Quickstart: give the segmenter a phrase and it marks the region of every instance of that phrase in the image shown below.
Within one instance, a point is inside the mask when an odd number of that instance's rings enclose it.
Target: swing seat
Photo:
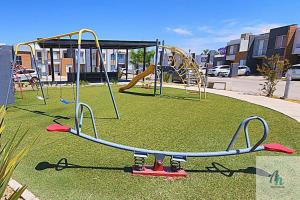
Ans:
[[[51,124],[53,125],[49,125],[47,128],[47,131],[52,132],[69,132],[70,128],[70,127],[65,126],[58,124]]]
[[[61,98],[60,97],[60,102],[64,103],[65,104],[70,104],[73,103],[65,99]]]

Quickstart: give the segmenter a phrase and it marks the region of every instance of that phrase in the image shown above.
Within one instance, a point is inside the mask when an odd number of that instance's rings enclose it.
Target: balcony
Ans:
[[[235,60],[235,54],[229,54],[231,55],[226,55],[226,60],[233,61]]]
[[[256,58],[260,58],[266,56],[266,49],[259,49],[253,53],[253,57]]]

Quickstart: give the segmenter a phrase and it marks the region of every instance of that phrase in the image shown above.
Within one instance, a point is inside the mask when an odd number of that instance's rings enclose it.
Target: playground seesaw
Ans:
[[[115,143],[99,138],[94,116],[91,108],[88,104],[80,102],[80,70],[76,70],[76,77],[75,84],[76,82],[74,114],[75,115],[74,128],[69,127],[57,124],[50,125],[47,129],[48,131],[67,132],[90,141],[111,147],[126,151],[134,152],[134,157],[133,174],[141,175],[162,176],[186,176],[187,174],[181,167],[181,162],[186,162],[188,157],[210,157],[223,156],[238,155],[247,153],[251,153],[259,151],[273,151],[291,154],[295,152],[294,150],[279,144],[262,144],[267,137],[269,130],[267,123],[263,118],[256,116],[252,116],[242,121],[236,132],[233,136],[228,146],[224,151],[210,152],[182,152],[164,151],[138,148]],[[31,41],[17,44],[16,49],[16,55],[14,56],[13,67],[16,63],[16,57],[19,47],[23,45],[31,46],[33,44],[56,39],[67,37],[71,38],[71,36],[76,35],[78,39],[77,44],[77,59],[80,60],[81,56],[81,46],[83,33],[88,33],[93,36],[98,55],[100,59],[100,63],[104,66],[104,61],[100,44],[97,35],[93,30],[87,29],[82,29],[77,31]],[[258,120],[262,124],[264,129],[262,137],[251,147],[248,131],[249,122],[254,120]],[[82,132],[84,110],[88,111],[92,123],[94,136],[91,136]],[[120,119],[118,109],[114,97],[107,72],[104,67],[103,70],[117,119]],[[233,146],[238,136],[243,130],[246,143],[246,148],[238,149],[233,149]],[[154,166],[145,166],[145,159],[150,155],[154,155],[155,159]],[[170,157],[170,166],[168,167],[163,166],[164,157]],[[76,69],[81,69],[80,62],[76,62],[77,66]]]
[[[181,167],[181,162],[186,162],[188,157],[212,157],[223,156],[238,155],[247,153],[251,153],[259,151],[273,151],[291,154],[295,152],[294,150],[284,146],[280,144],[262,144],[267,137],[269,130],[267,122],[262,118],[257,116],[253,116],[249,117],[242,121],[236,132],[233,136],[225,151],[207,152],[183,152],[165,151],[146,149],[123,145],[104,140],[98,137],[98,133],[95,126],[92,111],[88,108],[90,112],[94,127],[94,137],[81,132],[81,128],[77,132],[76,128],[71,128],[57,124],[51,125],[46,129],[49,131],[68,132],[85,139],[94,142],[114,148],[122,150],[134,152],[134,157],[133,174],[141,175],[162,176],[187,176],[187,174]],[[250,121],[257,120],[261,122],[264,129],[263,134],[261,139],[251,146],[250,141],[248,130],[248,126]],[[246,148],[238,149],[232,149],[233,146],[238,136],[243,130],[246,144]],[[154,155],[155,159],[154,166],[145,166],[145,159],[150,155]],[[170,167],[163,166],[163,161],[165,157],[170,157]],[[80,121],[79,127],[82,127],[82,119]],[[84,114],[79,114],[82,116]]]

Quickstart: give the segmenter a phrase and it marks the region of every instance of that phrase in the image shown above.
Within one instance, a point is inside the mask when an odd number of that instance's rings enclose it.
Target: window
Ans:
[[[300,70],[300,65],[295,65],[297,66],[292,66],[291,69],[294,69],[297,70],[295,69]]]
[[[240,60],[240,65],[246,65],[246,60]]]
[[[275,47],[277,49],[281,48],[285,48],[286,46],[286,41],[287,43],[286,39],[287,41],[286,35],[282,35],[280,36],[276,36]]]
[[[230,50],[229,51],[230,55],[234,54],[234,46],[230,46]]]
[[[72,71],[72,65],[67,64],[66,67],[66,73],[71,73]]]
[[[96,55],[97,55],[95,51],[94,53],[93,51],[92,56],[93,63],[96,63]]]
[[[68,58],[68,54],[66,50],[64,50],[63,53],[63,58]]]
[[[231,55],[235,54],[238,50],[239,46],[238,48],[238,45],[233,45],[229,47],[229,55]]]
[[[53,59],[59,59],[59,52],[55,51],[54,53],[53,51]]]
[[[38,51],[36,53],[37,60],[40,60],[38,61],[42,60],[42,52]]]
[[[116,71],[116,66],[115,65],[111,65],[111,70],[112,72]]]
[[[296,48],[300,48],[300,43],[297,43],[296,46]]]
[[[217,67],[218,65],[222,65],[223,63],[223,61],[217,61],[217,65],[216,63]]]
[[[111,54],[111,60],[115,60],[115,54]]]
[[[118,63],[124,63],[125,61],[125,54],[118,54]]]
[[[59,75],[60,70],[58,69],[60,69],[59,64],[54,64],[54,73]]]
[[[18,65],[22,65],[22,56],[16,56],[16,64]]]
[[[84,56],[84,52],[80,52],[80,61],[82,65],[85,61]]]
[[[229,69],[229,66],[223,66],[221,67],[219,68],[221,69]]]

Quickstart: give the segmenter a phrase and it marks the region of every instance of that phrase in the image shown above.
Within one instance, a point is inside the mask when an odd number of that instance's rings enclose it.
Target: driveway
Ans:
[[[228,87],[228,90],[234,91],[241,92],[244,94],[261,95],[263,95],[261,89],[263,86],[265,79],[261,76],[241,76],[237,77],[230,78],[226,77],[208,77],[208,81],[215,81],[226,82]],[[289,94],[289,98],[292,99],[300,99],[300,81],[292,81],[290,90]],[[276,87],[277,89],[274,94],[276,96],[281,97],[284,95],[285,85],[285,81],[279,81],[279,82]],[[221,84],[215,84],[215,88],[220,89],[225,86]]]

